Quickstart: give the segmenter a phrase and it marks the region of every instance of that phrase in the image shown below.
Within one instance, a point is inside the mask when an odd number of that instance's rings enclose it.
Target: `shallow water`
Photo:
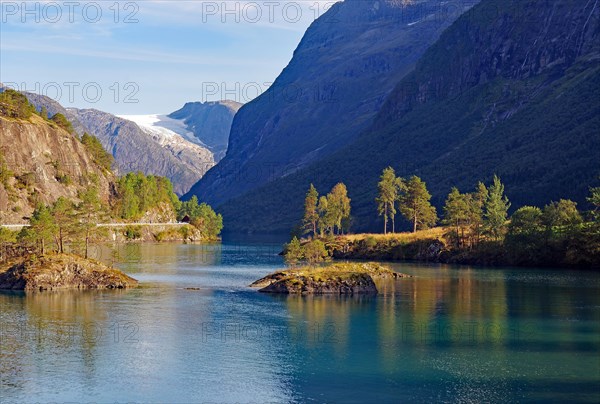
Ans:
[[[487,402],[546,400],[600,401],[600,273],[526,269],[496,269],[398,264],[394,268],[416,277],[379,284],[379,296],[344,297],[312,296],[305,297],[261,295],[246,285],[282,266],[279,244],[230,244],[216,245],[145,244],[121,246],[118,258],[122,269],[143,283],[136,290],[44,293],[0,293],[0,402],[406,402],[440,401]],[[107,261],[115,259],[106,249],[95,252]]]

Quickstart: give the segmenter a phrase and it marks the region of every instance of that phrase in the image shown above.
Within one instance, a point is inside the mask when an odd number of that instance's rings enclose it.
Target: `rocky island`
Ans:
[[[0,290],[14,290],[37,291],[71,289],[120,289],[136,287],[138,282],[117,269],[111,268],[100,262],[70,254],[47,254],[45,255],[31,255],[19,258],[0,267]]]
[[[395,272],[384,266],[374,263],[337,263],[319,267],[304,267],[275,272],[252,283],[250,287],[260,288],[258,292],[269,293],[294,294],[377,294],[378,292],[374,279],[390,279],[410,277],[412,276]]]

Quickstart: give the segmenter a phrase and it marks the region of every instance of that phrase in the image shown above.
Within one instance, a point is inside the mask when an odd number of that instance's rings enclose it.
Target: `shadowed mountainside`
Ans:
[[[600,48],[599,28],[600,10],[594,3],[568,0],[548,1],[507,1],[485,0],[459,19],[421,59],[412,73],[399,83],[387,99],[372,127],[346,148],[300,172],[279,180],[221,206],[227,228],[231,231],[287,231],[301,219],[304,194],[312,181],[323,194],[340,180],[347,184],[352,201],[355,230],[377,230],[379,226],[374,202],[378,178],[383,168],[392,165],[401,176],[419,175],[426,181],[439,212],[451,187],[456,185],[463,191],[471,190],[478,181],[489,181],[495,172],[501,176],[514,209],[526,204],[540,205],[562,198],[574,199],[585,209],[588,186],[596,183],[600,168]]]
[[[185,197],[196,195],[202,200],[218,205],[273,180],[290,174],[342,148],[353,140],[371,124],[373,118],[396,83],[410,72],[421,55],[458,16],[474,2],[457,7],[438,0],[402,2],[391,0],[380,1],[348,0],[334,5],[310,26],[294,53],[292,60],[266,92],[240,109],[233,121],[227,154]]]

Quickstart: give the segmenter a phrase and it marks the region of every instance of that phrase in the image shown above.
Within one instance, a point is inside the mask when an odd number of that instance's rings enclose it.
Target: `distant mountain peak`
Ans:
[[[185,129],[194,136],[196,142],[205,145],[214,153],[216,162],[223,158],[228,148],[230,130],[234,117],[243,104],[232,100],[219,100],[221,101],[191,102],[187,103],[180,109],[166,116],[168,118],[180,121]]]

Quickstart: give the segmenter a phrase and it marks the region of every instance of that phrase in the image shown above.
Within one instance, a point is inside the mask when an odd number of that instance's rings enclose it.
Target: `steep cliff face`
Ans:
[[[379,229],[374,200],[379,173],[387,166],[393,166],[399,175],[419,175],[426,181],[439,212],[451,187],[456,185],[463,191],[472,190],[478,181],[489,181],[495,173],[501,176],[514,209],[526,204],[541,205],[560,198],[571,198],[584,207],[589,185],[596,184],[600,161],[600,3],[596,1],[555,0],[551,1],[484,0],[455,22],[424,55],[412,73],[398,83],[379,113],[373,126],[347,147],[306,169],[247,194],[220,207],[229,230],[236,231],[265,231],[290,229],[301,216],[303,196],[312,181],[322,193],[339,181],[347,183],[352,202],[355,230]]]
[[[183,121],[188,130],[193,133],[196,139],[212,151],[216,162],[220,161],[225,155],[227,151],[229,136],[234,116],[242,106],[243,104],[228,100],[223,101],[209,102],[193,102],[187,103],[180,109],[168,115],[171,118]]]
[[[277,178],[288,175],[336,151],[350,142],[369,125],[394,85],[410,71],[420,56],[459,15],[475,2],[452,4],[438,0],[406,1],[347,0],[336,4],[310,27],[295,52],[292,60],[268,91],[240,109],[233,121],[227,156],[195,186],[188,195],[197,194],[201,199],[217,205]]]
[[[16,224],[25,222],[24,217],[29,217],[37,202],[52,203],[61,196],[76,200],[78,192],[97,182],[101,197],[107,202],[109,197],[113,175],[99,167],[94,161],[81,142],[73,135],[43,120],[34,114],[29,121],[0,118],[0,168],[2,181],[0,183],[0,222]]]
[[[70,115],[83,124],[91,134],[97,136],[104,146],[114,157],[120,173],[140,171],[144,173],[168,177],[173,183],[175,192],[181,195],[187,191],[195,183],[215,164],[212,153],[207,149],[186,140],[174,133],[166,134],[142,128],[132,121],[117,117],[111,114],[96,110],[68,109]]]
[[[597,1],[583,2],[570,0],[512,1],[487,1],[462,18],[459,25],[465,29],[454,28],[445,32],[440,40],[430,48],[413,73],[394,90],[387,100],[376,121],[375,128],[380,128],[399,120],[405,113],[421,105],[444,99],[459,97],[472,88],[501,80],[507,83],[518,81],[530,81],[530,87],[521,93],[505,92],[495,95],[494,103],[488,101],[489,122],[507,119],[528,104],[528,100],[535,97],[541,89],[548,88],[551,82],[565,75],[566,70],[577,63],[595,66],[600,53],[599,26],[600,5]]]

